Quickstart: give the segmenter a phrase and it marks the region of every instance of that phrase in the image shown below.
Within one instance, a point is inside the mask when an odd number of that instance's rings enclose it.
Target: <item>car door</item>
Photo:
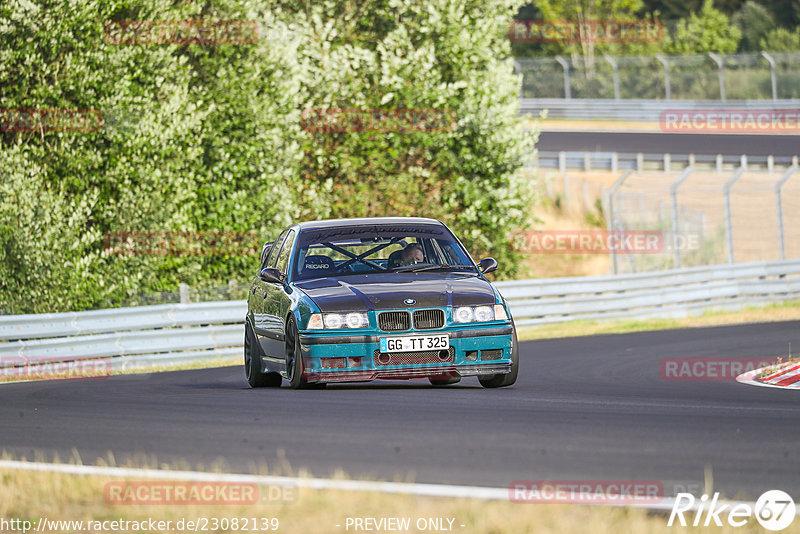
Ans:
[[[274,267],[282,245],[290,231],[286,228],[275,241],[264,262],[259,266],[259,273],[254,278],[249,298],[250,301],[249,308],[252,312],[252,319],[255,333],[262,350],[262,354],[275,357],[270,351],[274,350],[274,340],[270,336],[274,326],[272,320],[267,312],[268,296],[269,298],[268,290],[269,284],[260,279],[260,271],[266,267]]]
[[[281,282],[264,283],[264,322],[265,338],[264,351],[267,356],[279,363],[284,361],[285,355],[285,323],[286,313],[291,303],[290,299],[286,292],[288,285],[285,280]],[[289,262],[295,240],[296,232],[293,228],[288,233],[281,246],[273,266],[286,276],[288,275]]]

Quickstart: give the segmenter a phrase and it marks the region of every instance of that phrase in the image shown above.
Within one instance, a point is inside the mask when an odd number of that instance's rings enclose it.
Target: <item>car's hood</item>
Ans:
[[[294,285],[310,297],[323,312],[363,311],[368,310],[477,305],[495,304],[495,294],[489,282],[477,276],[460,273],[452,273],[444,275],[440,273],[396,273],[392,274],[369,274],[344,276],[340,278],[322,278],[298,282]],[[406,299],[413,299],[415,303],[405,304]]]

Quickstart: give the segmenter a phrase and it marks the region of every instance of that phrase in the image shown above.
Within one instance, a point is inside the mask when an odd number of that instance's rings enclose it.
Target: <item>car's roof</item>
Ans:
[[[335,228],[376,224],[423,224],[444,225],[441,222],[435,219],[416,217],[376,217],[372,218],[331,219],[325,220],[302,222],[297,225],[301,230],[312,229]]]

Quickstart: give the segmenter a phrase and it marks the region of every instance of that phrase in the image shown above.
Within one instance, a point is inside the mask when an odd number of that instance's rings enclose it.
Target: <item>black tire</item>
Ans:
[[[245,324],[244,349],[244,358],[245,376],[249,384],[252,388],[265,387],[280,387],[282,379],[279,373],[261,373],[261,360],[260,353],[255,336],[247,320]]]
[[[430,383],[434,386],[445,386],[455,384],[461,381],[461,377],[457,375],[447,378],[433,377],[429,377]]]
[[[515,383],[518,375],[519,359],[518,344],[515,326],[512,326],[511,370],[510,373],[481,376],[479,376],[479,381],[482,386],[486,388],[494,388],[511,386]]]
[[[308,383],[304,376],[304,372],[305,368],[299,343],[297,327],[294,318],[290,318],[287,323],[286,334],[286,373],[292,389],[321,389],[325,387],[326,383]]]

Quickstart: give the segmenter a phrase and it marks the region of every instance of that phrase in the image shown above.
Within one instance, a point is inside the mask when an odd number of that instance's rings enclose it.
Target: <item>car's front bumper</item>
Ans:
[[[392,333],[378,332],[366,334],[329,333],[300,333],[300,343],[304,362],[306,379],[310,382],[332,382],[365,381],[377,379],[402,379],[431,377],[442,378],[461,376],[492,375],[511,372],[511,323],[497,323],[463,326],[439,329]],[[434,351],[395,353],[380,353],[379,348],[379,338],[409,335],[425,335],[447,333],[450,339],[450,351]]]

